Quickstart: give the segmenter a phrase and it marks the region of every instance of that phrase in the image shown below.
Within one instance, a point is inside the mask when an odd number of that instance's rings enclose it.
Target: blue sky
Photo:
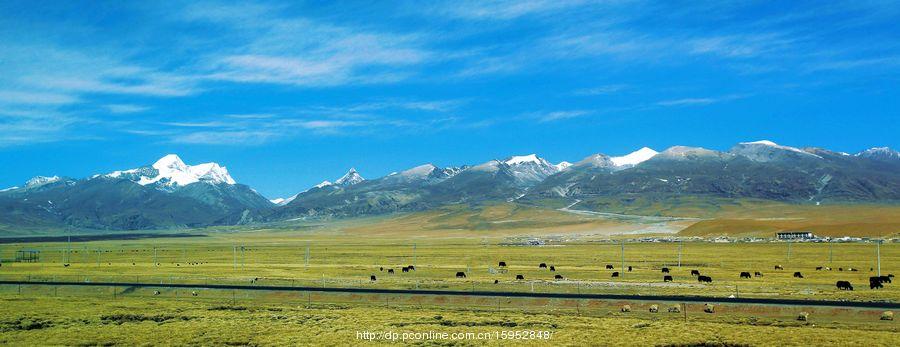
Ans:
[[[19,185],[36,174],[81,177],[149,164],[167,153],[177,153],[188,163],[215,161],[227,166],[235,179],[270,197],[287,196],[356,167],[365,177],[375,177],[428,162],[441,166],[478,163],[515,154],[537,153],[553,162],[575,161],[596,152],[619,156],[646,145],[659,151],[676,144],[726,150],[737,142],[765,139],[792,146],[814,146],[852,153],[874,146],[900,147],[900,29],[900,4],[887,1],[810,2],[526,1],[372,2],[368,1],[250,2],[239,5],[211,2],[0,1],[0,187]]]

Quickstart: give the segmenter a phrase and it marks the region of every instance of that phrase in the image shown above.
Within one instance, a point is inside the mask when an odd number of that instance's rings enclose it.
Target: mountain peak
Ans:
[[[899,152],[888,147],[874,147],[855,154],[855,156],[865,158],[887,161],[890,160],[900,160],[900,152]]]
[[[41,186],[61,180],[60,176],[37,176],[32,178],[27,181],[25,187],[28,188],[33,188]]]
[[[434,165],[430,163],[418,166],[403,171],[399,173],[400,176],[407,177],[425,177],[429,175],[438,168]]]
[[[649,159],[658,154],[658,152],[650,148],[646,147],[642,147],[642,148],[635,151],[624,156],[615,157],[609,158],[616,166],[621,167],[631,167],[639,164]]]
[[[164,186],[185,186],[193,183],[202,182],[212,184],[225,184],[232,185],[237,183],[229,174],[227,168],[213,162],[200,164],[191,166],[184,163],[177,154],[167,154],[148,167],[113,172],[104,176],[111,178],[125,178],[142,185],[158,184]]]
[[[816,154],[808,152],[798,148],[780,145],[768,140],[761,140],[752,142],[742,142],[735,146],[731,151],[732,153],[745,156],[754,161],[763,162],[785,159],[784,152],[795,153],[811,157],[822,159],[822,157]]]
[[[176,170],[180,170],[184,171],[187,166],[181,159],[178,155],[174,154],[169,154],[164,156],[151,165],[158,170],[169,169]]]
[[[564,170],[573,165],[571,162],[565,161],[563,161],[559,163],[555,165],[554,166],[558,169],[556,170],[560,171]]]
[[[674,160],[685,160],[708,159],[724,159],[730,155],[726,153],[699,147],[677,146],[673,146],[659,153],[652,158],[656,158]]]
[[[341,186],[348,186],[356,184],[361,182],[365,180],[356,170],[355,168],[351,168],[346,174],[334,182],[334,185]]]
[[[598,154],[593,154],[574,164],[576,166],[589,166],[597,168],[609,168],[615,166],[610,157],[604,154],[596,153]]]
[[[510,157],[503,161],[508,165],[515,165],[527,163],[532,163],[541,164],[544,160],[540,158],[535,154],[528,154],[530,155],[514,156]]]

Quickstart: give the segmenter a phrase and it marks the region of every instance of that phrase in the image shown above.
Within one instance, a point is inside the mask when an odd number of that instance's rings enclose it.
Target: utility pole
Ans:
[[[153,249],[153,260],[154,266],[158,266],[157,248],[155,246]]]
[[[791,250],[792,242],[790,241],[788,241],[787,259],[790,260],[791,258]]]
[[[877,276],[881,277],[881,271],[880,252],[880,245],[882,242],[882,240],[877,240],[876,247],[877,267]]]
[[[310,254],[310,247],[311,246],[307,245],[306,250],[305,261],[305,265],[308,269],[309,266]]]
[[[237,246],[235,245],[233,245],[233,270],[234,268],[236,271],[237,266],[237,262],[236,258],[237,256]]]
[[[626,271],[625,270],[625,241],[623,238],[621,245],[621,251],[622,267],[621,275],[623,278]]]
[[[683,239],[681,239],[679,244],[678,263],[678,267],[681,268],[682,264],[682,259],[683,243]]]
[[[830,240],[829,243],[829,264],[830,266],[833,261],[833,244]]]
[[[416,263],[417,258],[416,257],[416,250],[417,246],[415,242],[413,245],[413,266],[414,266],[418,265]]]

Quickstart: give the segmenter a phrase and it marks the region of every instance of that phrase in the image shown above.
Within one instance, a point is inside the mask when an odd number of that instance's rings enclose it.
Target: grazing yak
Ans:
[[[740,278],[747,278],[747,279],[751,278],[751,276],[749,272],[740,272]]]
[[[561,275],[558,274],[554,276],[554,279],[557,280],[562,280],[565,278]]]
[[[698,276],[698,282],[711,283],[712,281],[711,277],[702,275],[700,276]]]
[[[802,274],[800,273],[802,272],[794,272],[793,277],[796,278],[804,278]]]
[[[456,273],[456,278],[466,278],[466,276],[465,272],[461,272],[461,271]]]
[[[505,267],[507,266],[506,262],[502,261],[501,260],[498,264],[499,267]]]
[[[383,271],[382,272],[385,270],[383,269],[385,268],[381,267],[380,266],[379,271]]]
[[[370,277],[370,281],[374,281],[372,282],[376,281],[376,277],[375,275],[371,275]]]
[[[819,266],[815,268],[816,271],[820,271],[824,269],[823,268],[822,266]]]
[[[157,291],[154,291],[153,295],[160,295],[160,291],[156,290]]]
[[[679,305],[675,305],[673,306],[668,308],[667,311],[670,313],[680,313],[681,311],[681,306]]]
[[[671,275],[664,275],[663,280],[665,282],[669,282],[673,281],[673,279]]]
[[[691,270],[691,275],[694,276],[699,276],[700,274],[699,270],[698,270],[694,269],[696,270]]]
[[[659,309],[658,305],[655,304],[650,306],[649,311],[651,313],[656,313],[660,310]]]
[[[707,313],[714,313],[714,305],[710,304],[705,304],[704,309],[703,311]]]
[[[524,276],[520,274],[517,274],[516,276],[516,280],[524,280]]]
[[[192,291],[192,296],[196,296],[194,297],[198,296],[198,293],[196,291]]]
[[[628,271],[631,272],[633,268],[631,267],[633,266],[628,266]]]
[[[401,271],[405,273],[408,272],[409,272],[409,268],[407,267],[402,267]]]
[[[612,277],[619,277],[619,272],[613,272],[611,276]]]
[[[854,289],[849,281],[837,281],[836,284],[837,288],[841,290],[848,290],[852,291]]]
[[[777,270],[784,270],[783,266],[779,265],[775,265],[774,269]]]
[[[547,268],[547,264],[545,263],[540,263],[539,266],[539,268]]]
[[[408,265],[407,269],[408,268],[410,270],[414,271],[416,270],[414,265]]]
[[[627,305],[623,305],[620,310],[624,313],[631,312],[631,306],[626,304]]]
[[[892,283],[892,279],[890,278],[894,277],[891,275],[887,275],[889,276],[879,276],[879,279],[880,277],[882,283]]]
[[[614,269],[613,265],[608,264],[604,267],[607,269]]]
[[[668,267],[663,267],[661,270],[662,273],[668,273],[670,272]]]
[[[494,282],[494,284],[499,284],[499,280],[495,279]]]
[[[883,286],[881,282],[877,277],[872,277],[874,278],[870,278],[870,289],[879,289],[883,288]]]
[[[762,273],[757,271],[758,272],[754,272],[754,276],[757,277],[763,277],[763,274]]]
[[[393,274],[395,273],[394,269],[390,268],[392,269],[388,269],[388,274]]]
[[[556,271],[555,267],[551,265],[549,268],[550,271],[554,272]]]

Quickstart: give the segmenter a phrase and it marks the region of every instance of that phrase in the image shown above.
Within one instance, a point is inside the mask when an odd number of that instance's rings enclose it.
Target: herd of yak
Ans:
[[[886,276],[873,276],[869,278],[870,284],[870,289],[881,289],[885,283],[892,283],[893,273]],[[691,275],[697,278],[698,282],[705,283],[712,283],[712,278],[709,276],[701,275],[698,269],[691,270]],[[852,284],[848,281],[836,281],[837,288],[841,290],[853,290]],[[763,277],[762,272],[757,271],[751,276],[750,272],[740,272],[739,277],[742,279],[749,279],[753,277]],[[670,270],[667,266],[660,269],[662,270],[664,283],[673,281],[673,277],[669,275]],[[548,269],[552,272],[556,271],[555,266],[544,263],[539,263],[538,269]],[[466,278],[466,273],[462,271],[456,272],[456,278]],[[402,272],[408,272],[416,268],[412,265],[402,268]],[[793,273],[793,278],[805,278],[800,271]],[[497,266],[503,269],[507,268],[506,262],[500,261]],[[820,266],[815,269],[821,271],[825,270],[829,271],[833,268]],[[611,277],[615,278],[621,276],[617,270],[611,273]],[[515,280],[525,280],[524,275],[518,273]],[[556,274],[554,280],[561,280],[565,279],[562,275]],[[614,266],[608,263],[605,268],[608,270],[614,270]],[[774,270],[784,270],[783,266],[775,265]],[[377,277],[371,274],[370,281],[376,281]],[[859,270],[851,267],[846,270],[854,272]],[[388,274],[394,274],[394,269],[387,269]],[[631,272],[634,267],[628,266],[627,271]],[[380,267],[379,270],[383,272],[385,267]],[[499,283],[499,280],[494,280],[495,284]],[[842,267],[838,271],[845,271]]]

